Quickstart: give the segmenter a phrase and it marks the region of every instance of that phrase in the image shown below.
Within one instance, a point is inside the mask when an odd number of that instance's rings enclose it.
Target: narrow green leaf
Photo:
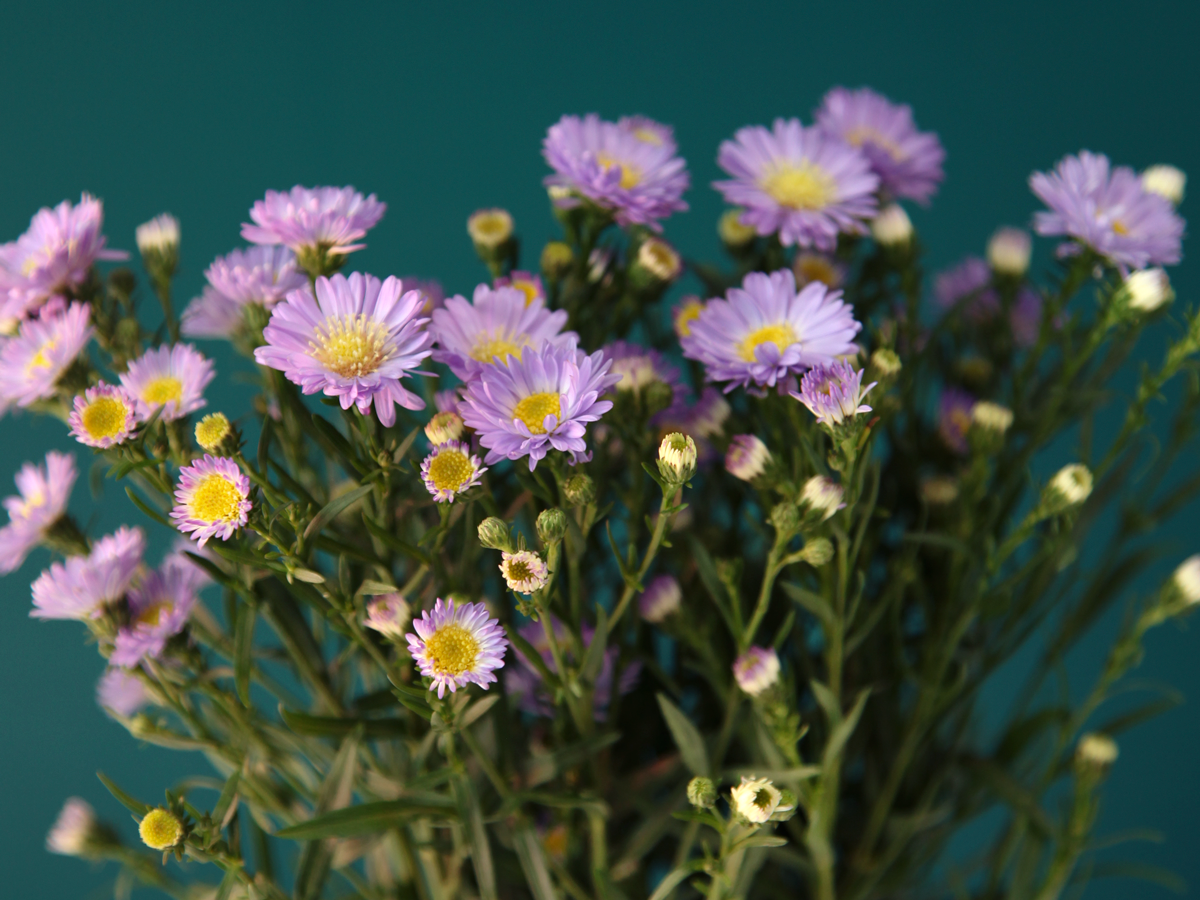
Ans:
[[[660,882],[648,900],[665,900],[675,889],[680,884],[695,872],[689,867],[682,867],[671,870]]]
[[[403,799],[362,804],[333,811],[281,830],[277,833],[278,837],[296,840],[309,840],[350,837],[382,831],[414,818],[435,817],[443,820],[456,818],[454,801],[448,798],[444,804],[417,803]]]
[[[864,709],[870,694],[870,688],[864,688],[859,694],[854,706],[848,715],[833,727],[826,745],[823,758],[827,764],[840,754],[856,727]]]
[[[398,719],[367,719],[318,716],[286,709],[280,705],[281,717],[290,729],[298,734],[323,737],[343,737],[348,735],[361,725],[364,737],[371,739],[399,737],[406,733],[405,723]]]
[[[221,827],[225,827],[227,816],[233,808],[242,769],[238,768],[233,771],[226,782],[211,815],[212,819]]]
[[[378,581],[367,579],[362,582],[358,589],[358,593],[365,596],[375,596],[397,592],[397,587],[394,585]]]
[[[237,621],[235,627],[234,663],[236,692],[244,707],[249,708],[251,704],[250,695],[250,681],[252,669],[252,657],[253,641],[256,613],[254,607],[247,603],[240,603],[237,607]]]
[[[662,693],[657,693],[657,699],[665,721],[679,750],[685,766],[696,776],[708,776],[710,771],[709,760],[703,736],[683,712]]]
[[[1103,861],[1094,864],[1086,874],[1092,879],[1112,877],[1127,878],[1155,884],[1177,894],[1185,894],[1187,890],[1187,882],[1175,872],[1154,865],[1129,861],[1117,861],[1107,862]]]
[[[481,900],[497,900],[496,878],[488,835],[484,823],[478,798],[469,777],[462,775],[455,778],[453,783],[459,814],[466,825],[466,833],[471,849],[471,857]]]
[[[514,628],[508,630],[507,637],[514,646],[515,650],[528,662],[536,668],[547,686],[551,691],[559,689],[560,683],[558,676],[549,669],[540,653]]]
[[[411,711],[427,720],[431,720],[433,711],[426,702],[414,698],[404,693],[397,692],[395,695],[401,704]]]
[[[458,717],[456,724],[460,729],[469,727],[491,709],[500,698],[498,694],[494,693],[489,696],[474,702]]]
[[[315,515],[306,528],[303,534],[303,538],[306,542],[315,534],[320,533],[329,522],[351,505],[368,494],[373,490],[373,485],[367,484],[358,487],[332,500]]]
[[[364,513],[363,520],[370,532],[386,546],[424,565],[431,565],[432,559],[428,553],[408,543],[389,531]]]
[[[318,819],[332,810],[344,811],[352,797],[352,790],[357,768],[359,746],[362,736],[362,727],[356,729],[344,739],[319,789],[313,816]],[[321,895],[331,867],[333,848],[331,842],[313,839],[308,841],[302,850],[297,868],[295,891],[296,900],[317,900]]]
[[[773,835],[765,834],[755,834],[735,843],[729,852],[733,852],[753,847],[760,847],[773,848],[785,846],[790,842],[787,839]]]
[[[789,582],[785,582],[782,586],[792,600],[814,616],[827,629],[833,627],[835,619],[832,609],[827,600],[820,595]]]
[[[124,806],[140,817],[144,816],[153,808],[133,797],[121,789],[102,772],[97,771],[97,776],[113,796]]]
[[[361,475],[365,475],[368,471],[357,458],[351,445],[336,427],[322,416],[316,413],[312,413],[311,420],[314,427],[322,440],[333,450],[335,455],[340,459],[347,471],[356,471]]]
[[[596,629],[584,657],[580,672],[580,676],[589,683],[594,683],[600,671],[604,659],[608,634],[608,627],[607,614],[604,608],[598,606]]]
[[[126,485],[125,490],[130,499],[141,512],[153,520],[169,528],[173,527],[167,519],[158,511],[149,506],[134,490],[131,485]]]
[[[227,869],[214,896],[213,900],[229,900],[233,889],[238,881],[238,875],[239,869],[235,865]]]
[[[558,900],[549,872],[541,843],[530,825],[522,824],[516,832],[514,842],[519,861],[525,876],[527,884],[535,900]]]

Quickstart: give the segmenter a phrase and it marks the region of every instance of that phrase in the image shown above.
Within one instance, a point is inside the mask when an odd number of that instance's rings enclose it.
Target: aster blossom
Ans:
[[[174,493],[175,506],[170,515],[180,533],[188,534],[202,547],[213,536],[227,541],[236,531],[247,523],[252,504],[249,498],[250,482],[233,459],[206,455],[202,459],[180,469],[178,485]]]
[[[665,420],[673,421],[683,416],[689,393],[678,368],[670,363],[659,350],[620,340],[605,345],[603,349],[606,358],[612,361],[610,372],[622,378],[615,385],[616,392],[627,392],[640,393],[653,383],[660,383],[666,386],[670,393],[670,402],[651,419],[651,424],[656,425]]]
[[[487,471],[487,467],[481,466],[479,457],[471,453],[469,444],[459,441],[449,441],[435,446],[422,463],[421,474],[424,483],[434,500],[440,503],[451,502],[459,495],[479,484],[483,473]]]
[[[354,405],[362,415],[369,415],[372,405],[382,425],[394,425],[396,404],[411,410],[424,409],[424,401],[400,384],[431,351],[432,337],[423,327],[429,320],[419,316],[426,299],[417,290],[404,291],[402,282],[393,276],[382,282],[376,277],[355,272],[348,278],[340,274],[315,280],[316,297],[305,290],[292,291],[275,309],[262,335],[267,345],[254,350],[257,363],[280,370],[306,394],[319,393],[338,398],[344,410]]]
[[[857,370],[847,362],[839,360],[827,365],[819,365],[808,371],[801,379],[799,392],[794,391],[789,394],[804,404],[815,417],[818,422],[831,428],[862,413],[869,412],[873,409],[862,402],[865,397],[877,383],[862,386],[863,370]]]
[[[298,254],[304,251],[322,250],[330,254],[345,254],[364,248],[365,244],[357,243],[383,216],[387,206],[372,194],[365,198],[351,186],[306,188],[298,185],[287,192],[268,191],[263,199],[255,202],[249,214],[254,224],[243,223],[241,234],[244,240],[261,245],[282,244]]]
[[[957,454],[964,455],[969,451],[967,433],[971,425],[976,398],[960,388],[950,386],[943,391],[939,405],[938,432],[945,445]]]
[[[661,231],[660,220],[688,208],[681,196],[691,184],[684,160],[676,155],[674,140],[662,140],[664,125],[652,130],[645,119],[634,127],[603,121],[595,113],[582,117],[567,115],[550,128],[543,144],[543,154],[555,173],[545,179],[546,185],[569,192],[555,200],[559,206],[571,206],[580,202],[572,195],[579,195],[601,207],[612,211],[617,222],[623,225],[639,224]],[[653,133],[661,139],[657,141],[643,139]]]
[[[494,288],[509,287],[519,290],[524,294],[527,305],[532,303],[536,298],[545,301],[546,296],[545,288],[540,275],[517,269],[506,276],[499,276],[495,278],[493,284]]]
[[[182,631],[198,598],[197,591],[204,581],[194,565],[169,558],[161,568],[147,574],[127,595],[131,623],[118,631],[110,661],[111,665],[129,668],[138,665],[144,657],[156,658],[160,656],[168,640]]]
[[[780,662],[774,649],[769,647],[752,646],[734,660],[733,673],[740,688],[750,696],[758,696],[778,682],[781,670]]]
[[[280,246],[255,246],[244,250],[238,249],[216,259],[205,272],[207,285],[201,295],[192,301],[184,312],[181,323],[182,331],[189,336],[225,338],[231,337],[240,327],[245,307],[256,304],[270,311],[288,292],[307,286],[307,276],[299,268],[294,254],[290,249]]]
[[[37,401],[54,396],[61,378],[85,349],[93,333],[88,306],[75,302],[62,312],[27,320],[21,324],[17,336],[5,342],[0,350],[0,408],[13,403],[24,408]]]
[[[530,471],[552,449],[568,453],[572,464],[588,457],[585,443],[586,425],[597,420],[612,408],[612,401],[598,399],[619,380],[619,376],[610,373],[611,363],[600,350],[590,356],[573,348],[544,344],[540,349],[526,348],[519,359],[510,356],[506,365],[489,367],[469,384],[459,410],[465,425],[478,431],[480,444],[489,450],[484,460],[490,465],[505,458],[515,460],[528,457]]]
[[[122,526],[116,532],[98,540],[87,556],[72,556],[62,563],[53,563],[32,585],[33,606],[31,617],[46,619],[86,619],[99,617],[105,606],[118,600],[125,595],[140,567],[145,547],[145,538],[141,529]]]
[[[66,801],[46,839],[46,847],[49,852],[71,856],[81,856],[87,851],[89,843],[98,835],[98,825],[93,808],[84,799],[77,797],[71,797]]]
[[[1170,200],[1147,190],[1134,170],[1125,166],[1111,167],[1108,156],[1081,151],[1078,156],[1066,156],[1051,173],[1037,172],[1030,176],[1030,188],[1050,209],[1035,214],[1035,229],[1042,236],[1066,235],[1074,238],[1124,270],[1177,263],[1180,259],[1184,221],[1175,212]],[[1061,256],[1079,252],[1076,244],[1066,244],[1058,249]]]
[[[22,564],[30,551],[39,543],[64,514],[77,474],[73,457],[50,450],[41,466],[27,461],[14,478],[20,495],[5,498],[3,504],[9,516],[9,521],[0,531],[0,574],[12,572]]]
[[[806,128],[796,119],[777,119],[771,130],[761,126],[748,126],[735,133],[734,139],[721,142],[717,162],[733,179],[713,183],[728,203],[745,208],[740,222],[755,228],[760,235],[776,234],[785,246],[815,247],[820,250],[834,250],[839,233],[862,234],[876,213],[879,181],[864,153],[815,126]]]
[[[564,310],[549,311],[541,298],[530,298],[519,288],[503,286],[495,288],[480,283],[476,288],[471,302],[458,295],[446,299],[442,308],[432,312],[429,330],[437,344],[432,354],[433,360],[447,365],[456,376],[469,383],[486,366],[503,365],[509,356],[520,356],[526,347],[539,347],[544,344],[575,347],[579,336],[573,332],[562,332],[569,316]]]
[[[851,307],[841,300],[841,293],[816,282],[797,292],[792,271],[784,269],[770,274],[748,273],[740,287],[729,288],[725,299],[710,299],[681,342],[685,356],[705,364],[708,381],[727,382],[726,393],[740,386],[773,387],[781,380],[815,365],[832,363],[836,357],[856,351],[852,340],[862,326],[854,320]]]
[[[99,681],[96,690],[96,701],[100,707],[120,717],[129,718],[150,702],[151,695],[141,678],[132,671],[119,668],[108,668]]]
[[[102,450],[123,443],[132,434],[139,420],[134,399],[121,387],[102,382],[89,388],[81,395],[75,397],[68,422],[73,436],[83,444]]]
[[[504,665],[503,658],[508,641],[497,619],[491,618],[484,604],[468,602],[456,605],[455,601],[438,598],[432,611],[426,610],[411,622],[414,633],[407,634],[408,649],[423,676],[433,680],[429,690],[435,690],[441,699],[448,688],[452,693],[471,682],[485,689],[497,680],[493,672]]]
[[[926,205],[943,178],[942,164],[946,154],[936,133],[918,131],[913,120],[911,106],[893,103],[868,87],[853,90],[838,86],[827,93],[815,114],[815,121],[820,128],[853,146],[860,148],[870,162],[872,170],[879,176],[881,189],[892,198],[908,198]]]
[[[140,417],[146,420],[161,408],[160,418],[164,421],[177,420],[205,406],[203,391],[215,376],[212,362],[189,344],[165,345],[149,350],[131,364],[120,377],[121,385],[134,400]]]

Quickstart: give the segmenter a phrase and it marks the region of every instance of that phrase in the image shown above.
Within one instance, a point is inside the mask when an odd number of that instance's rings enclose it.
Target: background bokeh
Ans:
[[[266,188],[349,183],[388,202],[388,213],[351,265],[375,273],[437,277],[452,291],[467,292],[484,274],[465,235],[465,217],[478,206],[510,208],[527,247],[538,248],[554,231],[541,180],[540,139],[563,112],[643,113],[672,123],[693,172],[692,211],[669,220],[666,235],[690,256],[716,256],[715,146],[740,125],[811,112],[828,86],[868,84],[913,106],[920,126],[939,132],[948,152],[945,182],[931,209],[913,212],[934,269],[980,250],[997,223],[1026,223],[1036,205],[1025,178],[1068,152],[1090,147],[1136,167],[1169,161],[1200,177],[1200,85],[1193,59],[1200,9],[1196,3],[851,3],[658,3],[612,0],[603,4],[204,3],[8,3],[0,33],[0,239],[16,237],[36,209],[89,190],[105,200],[110,246],[133,249],[134,226],[164,209],[181,218],[183,234],[179,303],[198,293],[207,262],[239,244],[239,224]],[[64,797],[79,793],[131,834],[131,824],[93,776],[98,767],[146,799],[186,773],[207,771],[201,758],[138,745],[94,705],[93,688],[103,664],[74,625],[29,620],[28,584],[47,560],[41,552],[0,584],[0,892],[9,897],[103,897],[113,872],[45,853],[42,840]],[[1121,756],[1107,788],[1102,830],[1157,827],[1166,842],[1129,845],[1125,857],[1170,868],[1200,885],[1200,849],[1193,820],[1200,789],[1194,749],[1200,742],[1200,712],[1186,704],[1121,740]],[[1200,694],[1199,636],[1170,625],[1151,634],[1139,676]],[[61,424],[21,415],[0,419],[0,477],[68,440]],[[99,533],[134,515],[110,482],[99,499],[89,496],[82,448],[74,510]],[[1167,557],[1144,584],[1152,585],[1199,542],[1195,505],[1172,521]],[[209,393],[210,407],[244,413],[249,401],[228,376],[238,364],[217,345],[208,344],[222,375]],[[1097,667],[1115,620],[1112,615],[1072,659],[1071,674],[1081,681]],[[1115,880],[1093,883],[1088,898],[1168,896],[1160,887]],[[1187,261],[1172,274],[1182,304],[1194,299],[1200,277]],[[1019,663],[993,686],[988,697],[1001,706],[1021,675]]]

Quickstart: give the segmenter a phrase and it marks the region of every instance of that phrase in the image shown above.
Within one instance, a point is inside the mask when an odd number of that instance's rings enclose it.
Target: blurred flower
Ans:
[[[687,411],[685,417],[687,432],[696,436],[699,444],[699,439],[713,437],[723,433],[724,426],[732,411],[730,406],[721,393],[711,386],[706,386],[695,403]]]
[[[614,386],[617,392],[629,391],[640,394],[650,385],[658,383],[665,385],[668,390],[669,400],[665,408],[656,411],[650,422],[654,424],[683,415],[689,393],[681,378],[679,369],[673,365],[657,350],[617,339],[602,349],[606,359],[611,360],[610,374],[622,376]]]
[[[962,456],[969,452],[967,433],[972,421],[972,415],[976,400],[972,395],[955,386],[948,386],[942,392],[939,408],[938,431],[943,442],[952,451]]]
[[[660,623],[673,613],[680,609],[682,597],[682,592],[678,581],[671,574],[662,574],[652,579],[639,597],[638,606],[641,617],[650,623]]]
[[[98,705],[121,717],[127,718],[133,715],[150,701],[150,695],[141,679],[132,672],[117,668],[108,668],[97,684],[96,697]]]
[[[651,237],[642,242],[638,247],[636,259],[636,266],[660,282],[670,282],[679,277],[683,270],[682,260],[678,252],[667,242],[658,238]]]
[[[1032,246],[1029,233],[1022,229],[1005,227],[997,230],[992,236],[987,245],[987,259],[993,271],[1000,275],[1016,278],[1024,277],[1029,267]]]
[[[481,603],[463,603],[456,606],[455,601],[438,598],[432,611],[424,610],[421,617],[412,621],[414,632],[406,636],[410,652],[422,675],[433,680],[429,690],[436,690],[440,699],[448,688],[452,692],[473,682],[485,689],[497,679],[492,672],[504,665],[503,658],[508,642],[498,620],[489,618],[487,608]]]
[[[741,208],[733,208],[725,211],[718,220],[718,234],[722,242],[729,248],[738,249],[750,244],[757,236],[757,230],[752,226],[743,223],[742,218],[746,211]]]
[[[180,228],[178,220],[168,213],[163,213],[138,226],[135,231],[136,243],[140,253],[144,256],[155,254],[165,257],[171,257],[177,254],[180,241]]]
[[[877,243],[886,247],[894,247],[907,246],[911,240],[913,232],[912,223],[904,209],[898,203],[892,203],[882,209],[871,222],[871,233]]]
[[[226,541],[240,528],[247,523],[252,504],[249,498],[250,482],[233,459],[206,455],[202,459],[180,469],[178,485],[174,493],[175,506],[170,515],[180,533],[189,534],[201,547],[214,536]]]
[[[733,673],[740,688],[750,696],[758,696],[778,682],[781,669],[778,657],[774,649],[756,646],[752,646],[735,659]]]
[[[208,284],[201,296],[190,303],[182,316],[182,332],[190,336],[230,338],[241,325],[244,308],[250,305],[258,305],[269,311],[291,291],[307,287],[308,280],[304,272],[299,269],[293,251],[281,246],[257,246],[243,250],[239,249],[215,260],[205,272]]]
[[[950,476],[941,475],[924,478],[920,484],[921,498],[931,506],[947,505],[957,499],[959,495],[959,485],[957,480]]]
[[[1163,268],[1153,268],[1133,272],[1126,279],[1123,287],[1128,299],[1129,307],[1143,313],[1151,312],[1172,300],[1174,295],[1169,278]]]
[[[872,408],[861,402],[877,383],[872,383],[862,388],[863,370],[855,370],[853,366],[845,362],[836,361],[828,365],[819,365],[809,370],[800,380],[800,392],[792,391],[789,395],[804,404],[815,417],[818,422],[831,428],[862,413],[871,412]]]
[[[527,307],[536,300],[545,301],[546,296],[544,286],[540,276],[526,271],[512,271],[508,276],[501,276],[494,279],[494,287],[498,289],[504,287],[510,287],[521,291],[525,298]]]
[[[445,292],[441,283],[434,279],[424,279],[413,276],[404,276],[401,280],[403,293],[415,290],[423,297],[423,303],[420,309],[420,315],[426,317],[430,316],[433,310],[440,308],[444,304]]]
[[[215,412],[205,416],[197,423],[194,434],[197,444],[204,450],[210,453],[215,453],[232,433],[232,426],[227,417],[222,412]]]
[[[168,640],[182,630],[197,599],[197,592],[203,583],[195,566],[169,558],[161,568],[147,574],[128,594],[130,623],[119,630],[114,641],[114,650],[110,658],[111,665],[129,668],[136,666],[146,657],[156,658],[160,656]]]
[[[744,434],[734,436],[730,443],[725,460],[725,467],[728,472],[743,481],[750,481],[762,474],[771,455],[765,444],[756,435]]]
[[[467,229],[473,243],[483,252],[494,250],[512,237],[514,224],[511,214],[506,210],[498,208],[476,210],[468,219]]]
[[[81,303],[73,303],[65,311],[22,322],[16,337],[6,341],[0,349],[0,411],[12,402],[23,407],[54,395],[59,381],[84,350],[93,333],[89,323],[89,307]]]
[[[1173,204],[1177,206],[1183,199],[1187,178],[1184,172],[1173,166],[1160,164],[1149,167],[1141,174],[1141,181],[1144,189],[1167,199]]]
[[[283,244],[296,253],[319,250],[332,254],[346,254],[363,248],[365,244],[357,243],[383,216],[387,206],[373,194],[365,198],[352,187],[327,187],[307,188],[297,185],[287,192],[267,191],[264,199],[255,202],[249,213],[254,224],[242,223],[241,237],[251,243],[263,245]]]
[[[502,561],[499,567],[509,589],[517,593],[529,595],[540,589],[547,583],[549,574],[546,562],[535,552],[524,550],[514,552],[502,552]]]
[[[802,489],[799,506],[807,508],[810,512],[810,517],[822,521],[829,519],[832,515],[847,505],[843,502],[844,490],[840,485],[826,477],[817,475],[808,479]]]
[[[1004,434],[1012,424],[1014,415],[1012,410],[999,404],[988,401],[981,401],[974,404],[971,414],[972,424],[982,429],[1000,434]]]
[[[617,126],[633,135],[638,140],[655,146],[667,148],[673,154],[677,148],[672,127],[658,122],[645,116],[636,115],[623,117],[618,120]]]
[[[1116,761],[1119,752],[1117,745],[1113,739],[1107,735],[1098,733],[1087,733],[1081,737],[1076,750],[1076,758],[1081,764],[1106,768]]]
[[[84,800],[78,797],[71,797],[65,803],[46,838],[46,848],[49,852],[70,856],[80,856],[84,854],[89,844],[98,832],[98,824],[92,807]]]
[[[376,596],[367,603],[364,625],[390,638],[397,640],[404,636],[404,631],[412,617],[411,607],[399,593],[394,592]]]
[[[877,350],[871,355],[869,364],[873,373],[884,379],[894,378],[902,370],[902,363],[895,351],[885,347]]]
[[[0,531],[0,575],[17,570],[29,553],[65,513],[70,494],[77,475],[73,457],[49,450],[42,466],[26,461],[14,478],[20,496],[5,497],[3,504],[9,515],[9,521]]]
[[[934,294],[940,305],[945,308],[949,308],[968,298],[978,299],[982,292],[990,290],[991,280],[991,269],[985,261],[978,257],[972,256],[964,259],[960,263],[936,276],[934,284]]]
[[[123,388],[101,382],[75,397],[69,423],[72,435],[83,444],[96,448],[103,449],[123,443],[136,427],[138,420],[135,401]]]
[[[480,465],[479,457],[471,454],[469,444],[457,441],[450,441],[435,446],[422,463],[421,475],[426,488],[437,503],[451,502],[459,495],[480,483],[481,476],[488,468]]]
[[[419,317],[424,298],[415,289],[404,292],[400,280],[393,276],[384,281],[355,271],[347,278],[339,274],[315,279],[316,298],[306,290],[292,291],[275,309],[262,335],[267,345],[254,350],[257,363],[280,370],[306,394],[320,392],[339,399],[343,410],[355,405],[361,415],[369,415],[373,403],[380,422],[389,428],[396,420],[395,405],[416,411],[425,408],[424,400],[400,384],[431,351],[432,337],[423,327],[428,320]]]
[[[875,191],[880,185],[865,154],[816,127],[804,128],[798,120],[776,119],[772,131],[762,126],[744,127],[720,146],[718,161],[722,169],[734,178],[713,183],[728,203],[746,208],[740,222],[756,229],[761,236],[778,232],[781,243],[833,251],[839,233],[862,234],[876,211]]]
[[[1172,583],[1182,598],[1185,604],[1189,606],[1200,603],[1200,555],[1193,555],[1183,562],[1175,571],[1172,577]]]
[[[122,526],[116,532],[98,540],[87,557],[74,556],[61,563],[53,563],[32,585],[33,604],[32,617],[44,619],[87,619],[97,617],[106,605],[123,597],[141,565],[145,547],[145,538],[141,529]]]
[[[1063,503],[1069,506],[1079,505],[1091,494],[1093,487],[1093,477],[1089,469],[1081,464],[1070,464],[1061,468],[1051,480],[1046,491],[1054,495]]]
[[[846,267],[828,254],[809,251],[796,253],[792,266],[798,288],[818,282],[829,288],[839,288],[845,279]]]
[[[672,308],[672,314],[673,326],[677,336],[682,339],[690,334],[691,326],[703,311],[705,307],[704,301],[696,295],[688,295]]]
[[[120,375],[121,385],[137,405],[137,414],[147,420],[161,407],[161,420],[168,421],[179,419],[206,405],[203,392],[215,375],[213,363],[189,344],[164,345],[156,349],[151,349],[129,364],[128,370]]]

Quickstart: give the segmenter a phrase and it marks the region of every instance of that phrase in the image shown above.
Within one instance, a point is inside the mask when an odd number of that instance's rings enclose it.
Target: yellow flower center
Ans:
[[[47,501],[47,497],[44,491],[38,486],[24,501],[19,508],[19,515],[26,518],[35,510],[45,505]]]
[[[208,523],[219,521],[232,521],[240,515],[239,505],[244,498],[236,485],[223,475],[213,473],[206,476],[195,489],[189,504],[191,516]]]
[[[182,827],[177,818],[167,810],[159,808],[152,810],[144,817],[139,826],[139,834],[146,845],[155,850],[164,850],[173,846],[177,843],[182,835]]]
[[[617,160],[609,154],[602,151],[596,154],[597,161],[606,172],[615,166],[621,168],[620,187],[629,190],[638,185],[641,179],[641,172],[637,167],[627,162]]]
[[[440,490],[458,491],[474,474],[474,468],[468,456],[460,451],[452,449],[447,449],[442,451],[431,461],[428,473],[431,481]]]
[[[166,375],[151,380],[143,392],[142,399],[148,404],[156,406],[165,404],[172,401],[179,402],[182,397],[182,381],[174,376]]]
[[[148,606],[137,615],[134,620],[136,624],[152,626],[157,626],[161,621],[163,614],[170,608],[171,604],[166,601],[155,601]]]
[[[195,436],[197,443],[205,450],[213,450],[229,435],[231,426],[228,418],[220,412],[207,415],[196,425]]]
[[[55,338],[51,338],[41,345],[38,350],[28,363],[26,367],[27,374],[36,369],[47,369],[52,365],[47,355],[50,352],[56,347],[58,342]]]
[[[479,653],[479,643],[469,631],[455,622],[439,628],[425,643],[427,652],[436,674],[446,674],[457,676],[472,669]]]
[[[817,210],[826,207],[836,195],[836,184],[832,177],[821,168],[805,160],[798,165],[786,162],[779,163],[765,175],[761,183],[762,189],[782,206],[797,210]]]
[[[521,420],[528,428],[531,434],[545,434],[544,420],[549,415],[554,415],[557,419],[561,414],[561,399],[559,393],[539,392],[526,397],[517,403],[513,410],[513,418]]]
[[[478,237],[484,240],[489,240],[498,242],[507,238],[512,225],[511,220],[505,216],[496,214],[484,214],[474,218],[472,223]]]
[[[1130,233],[1128,227],[1118,220],[1115,220],[1112,225],[1112,229],[1114,233],[1120,236],[1126,236]]]
[[[381,323],[362,314],[347,314],[341,317],[332,317],[316,329],[317,342],[310,342],[310,355],[335,374],[347,378],[367,376],[377,370],[389,357],[387,346],[388,329]]]
[[[838,272],[831,263],[823,257],[812,254],[806,254],[797,259],[796,270],[801,280],[806,284],[818,282],[834,288],[838,282]]]
[[[107,396],[98,396],[81,412],[81,422],[84,430],[93,439],[114,438],[124,427],[128,414],[127,406],[119,399]]]
[[[691,331],[691,323],[697,319],[704,310],[704,304],[700,302],[690,302],[683,306],[678,315],[675,321],[675,327],[679,335],[686,337],[690,335]]]
[[[479,362],[490,363],[497,357],[504,363],[508,355],[521,356],[521,349],[529,343],[524,335],[516,335],[509,337],[489,333],[484,335],[476,344],[471,353],[472,358]]]
[[[856,147],[860,147],[865,143],[870,143],[883,149],[895,160],[899,161],[905,159],[905,154],[896,142],[885,136],[875,129],[868,126],[860,125],[847,132],[845,136],[846,141]]]
[[[510,286],[521,291],[525,296],[525,305],[528,307],[538,295],[538,289],[535,282],[522,279],[512,281]]]
[[[773,343],[781,352],[792,344],[796,342],[796,336],[790,325],[786,323],[779,323],[761,327],[745,337],[739,345],[739,353],[742,359],[748,362],[756,362],[756,351],[759,346],[765,343]]]
[[[640,141],[656,146],[661,146],[663,143],[661,136],[653,130],[646,128],[635,128],[632,134]]]

